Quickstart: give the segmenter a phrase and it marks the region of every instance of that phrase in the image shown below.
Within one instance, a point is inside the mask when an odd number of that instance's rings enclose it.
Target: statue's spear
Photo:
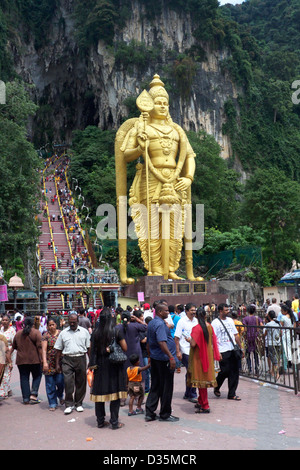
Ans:
[[[146,182],[147,204],[147,226],[148,248],[148,275],[152,275],[151,266],[151,227],[150,223],[151,217],[150,211],[149,188],[149,161],[148,146],[149,142],[147,138],[145,145],[145,150],[144,154],[146,174]],[[146,134],[146,129],[147,113],[149,114],[152,110],[154,105],[151,97],[145,89],[137,98],[136,103],[138,108],[141,112],[143,116],[144,124],[144,131]]]

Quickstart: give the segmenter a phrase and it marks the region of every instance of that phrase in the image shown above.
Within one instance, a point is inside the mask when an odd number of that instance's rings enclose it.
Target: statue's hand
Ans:
[[[182,191],[186,190],[190,187],[192,182],[190,178],[181,177],[180,179],[179,177],[175,186],[175,190],[178,191]]]
[[[144,132],[140,132],[137,136],[137,138],[138,144],[142,152],[144,152],[146,146],[146,142],[148,139],[148,137],[146,133]]]

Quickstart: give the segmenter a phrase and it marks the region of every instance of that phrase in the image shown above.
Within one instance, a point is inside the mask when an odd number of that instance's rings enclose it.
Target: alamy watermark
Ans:
[[[155,240],[159,239],[164,240],[180,240],[185,239],[185,249],[190,250],[200,250],[204,244],[204,204],[196,204],[195,209],[195,230],[192,230],[192,204],[186,204],[182,205],[178,204],[151,204],[149,213],[147,206],[140,204],[133,204],[129,209],[127,205],[127,196],[122,196],[119,198],[118,211],[118,218],[116,208],[111,204],[102,204],[97,207],[96,215],[102,218],[97,225],[96,232],[98,239],[103,240],[117,240],[117,231],[119,240],[137,239],[148,240],[148,234],[151,240]],[[133,220],[128,223],[128,216],[131,216]]]
[[[295,80],[292,84],[292,89],[296,89],[296,90],[292,95],[292,100],[293,104],[298,105],[300,102],[300,80]]]
[[[0,81],[0,104],[6,104],[6,87],[5,83],[1,80]]]

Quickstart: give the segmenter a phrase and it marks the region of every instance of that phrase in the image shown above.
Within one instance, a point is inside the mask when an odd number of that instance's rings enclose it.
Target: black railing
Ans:
[[[245,353],[245,357],[241,360],[240,369],[240,375],[252,378],[264,382],[291,389],[297,394],[300,388],[299,383],[300,343],[299,339],[300,329],[298,328],[278,326],[244,326],[238,325],[237,327]]]

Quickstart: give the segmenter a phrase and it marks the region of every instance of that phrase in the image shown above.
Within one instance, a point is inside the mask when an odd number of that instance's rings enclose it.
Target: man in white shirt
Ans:
[[[55,343],[54,348],[57,352],[56,357],[56,367],[59,372],[60,368],[60,360],[62,356],[62,371],[64,375],[65,389],[65,408],[64,413],[68,414],[72,412],[75,407],[78,412],[83,411],[82,403],[86,393],[86,372],[87,368],[86,361],[86,356],[90,351],[90,335],[87,329],[79,326],[77,314],[70,314],[68,318],[69,320],[69,326],[60,333]]]
[[[239,335],[233,320],[227,317],[229,310],[228,304],[219,304],[218,309],[219,317],[213,320],[211,324],[217,337],[219,349],[222,357],[219,363],[220,367],[220,371],[217,376],[217,387],[214,388],[214,394],[218,397],[220,397],[220,388],[227,377],[228,379],[228,399],[239,401],[241,400],[236,394],[236,390],[238,386],[239,378],[239,361],[236,357],[234,351],[234,347],[229,337],[229,334],[234,344],[237,343],[242,350]]]
[[[144,315],[144,319],[148,318],[146,317],[151,317],[153,320],[153,312],[151,308],[150,309],[150,304],[146,303],[143,306]]]
[[[176,305],[176,311],[178,315],[182,318],[186,316],[184,305],[180,304]]]
[[[24,315],[23,315],[19,312],[17,310],[14,316],[14,321],[16,321],[18,317],[20,317],[19,320],[19,321],[23,321],[24,317]]]
[[[190,343],[187,341],[190,339],[191,335],[192,328],[199,323],[195,317],[196,313],[196,307],[193,303],[188,303],[185,308],[186,315],[179,320],[176,326],[174,337],[175,342],[176,346],[176,355],[179,361],[181,361],[185,368],[188,369],[188,363],[190,348]],[[197,395],[196,388],[186,386],[185,394],[183,398],[188,400],[193,403],[197,403]],[[187,378],[186,374],[185,381]]]
[[[267,314],[271,311],[273,310],[275,313],[277,319],[277,317],[281,312],[281,307],[277,304],[277,300],[276,298],[272,298],[272,302],[270,306],[267,309]]]

